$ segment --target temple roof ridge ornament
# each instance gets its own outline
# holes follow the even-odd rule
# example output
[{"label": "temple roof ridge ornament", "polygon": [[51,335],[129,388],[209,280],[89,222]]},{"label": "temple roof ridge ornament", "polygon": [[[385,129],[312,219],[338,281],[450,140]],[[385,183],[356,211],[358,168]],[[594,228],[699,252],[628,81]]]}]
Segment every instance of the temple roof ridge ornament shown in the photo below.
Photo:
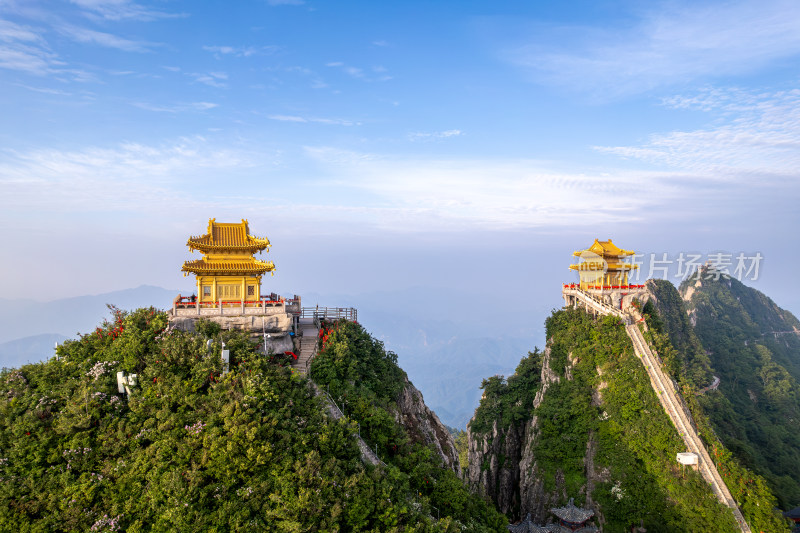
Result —
[{"label": "temple roof ridge ornament", "polygon": [[633,251],[621,249],[614,244],[610,238],[606,241],[599,241],[596,237],[593,244],[587,250],[580,250],[573,252],[573,255],[579,257],[587,252],[592,252],[601,257],[612,256],[628,256],[636,254]]},{"label": "temple roof ridge ornament", "polygon": [[217,223],[215,218],[210,218],[208,225],[207,233],[200,236],[192,236],[187,240],[187,245],[192,251],[197,250],[204,252],[213,252],[225,250],[238,251],[245,251],[253,253],[265,250],[269,251],[271,244],[268,238],[252,236],[249,232],[249,222],[245,219],[241,219],[241,223]]}]

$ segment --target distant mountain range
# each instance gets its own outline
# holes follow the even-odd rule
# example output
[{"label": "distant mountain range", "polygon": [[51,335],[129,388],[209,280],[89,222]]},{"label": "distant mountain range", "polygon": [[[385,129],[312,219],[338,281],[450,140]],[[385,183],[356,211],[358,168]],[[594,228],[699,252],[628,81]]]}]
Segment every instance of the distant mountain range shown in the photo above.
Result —
[{"label": "distant mountain range", "polygon": [[[438,413],[444,423],[452,427],[464,428],[478,404],[481,395],[480,384],[485,377],[497,374],[510,374],[519,362],[537,343],[541,346],[544,338],[543,327],[530,325],[539,322],[532,317],[545,316],[549,309],[547,305],[534,305],[525,309],[502,309],[492,296],[473,292],[416,287],[407,289],[355,295],[303,293],[303,306],[350,306],[358,309],[360,321],[391,350],[396,352],[401,365],[424,395],[427,404]],[[145,307],[168,308],[178,291],[144,285],[131,289],[44,302],[0,299],[0,367],[14,367],[52,357],[54,344],[93,330],[103,319],[109,317],[108,304],[127,310]]]}]

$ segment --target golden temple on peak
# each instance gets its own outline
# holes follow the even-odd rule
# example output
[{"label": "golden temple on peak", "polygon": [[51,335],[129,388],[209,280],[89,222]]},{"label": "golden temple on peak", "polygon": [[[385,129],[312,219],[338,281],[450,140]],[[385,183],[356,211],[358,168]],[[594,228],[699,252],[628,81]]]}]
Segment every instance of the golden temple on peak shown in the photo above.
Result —
[{"label": "golden temple on peak", "polygon": [[244,219],[239,223],[219,223],[213,218],[209,220],[207,233],[201,236],[193,236],[188,239],[187,244],[191,251],[198,250],[204,255],[202,259],[185,262],[181,268],[185,275],[196,274],[198,301],[202,303],[228,300],[241,301],[258,301],[261,297],[261,278],[266,272],[274,273],[275,267],[273,263],[256,259],[252,256],[257,252],[269,251],[270,243],[267,238],[261,238],[250,235],[248,222]]},{"label": "golden temple on peak", "polygon": [[580,263],[569,265],[570,269],[579,272],[581,289],[617,289],[629,286],[628,274],[631,270],[638,269],[638,265],[625,262],[625,258],[634,254],[634,252],[617,247],[610,239],[603,241],[596,239],[588,249],[576,251],[572,254],[580,258]]}]

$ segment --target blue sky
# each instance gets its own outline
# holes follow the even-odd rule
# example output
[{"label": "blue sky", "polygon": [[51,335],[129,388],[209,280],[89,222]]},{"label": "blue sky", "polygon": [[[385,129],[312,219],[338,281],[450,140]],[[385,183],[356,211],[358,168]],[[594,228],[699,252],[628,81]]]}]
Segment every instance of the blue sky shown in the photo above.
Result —
[{"label": "blue sky", "polygon": [[189,291],[193,282],[179,273],[187,235],[202,233],[210,216],[222,221],[248,218],[254,233],[270,237],[278,272],[264,287],[287,293],[355,294],[390,288],[432,287],[500,296],[547,309],[559,305],[559,282],[570,280],[571,251],[609,237],[625,248],[654,253],[761,253],[764,258],[757,286],[796,314],[800,309],[800,289],[787,280],[796,278],[800,143],[800,4],[789,1],[741,2],[330,2],[275,0],[224,2],[81,0],[66,2],[0,0],[0,223],[6,235],[0,281],[4,297],[46,299],[127,288],[146,283]]}]

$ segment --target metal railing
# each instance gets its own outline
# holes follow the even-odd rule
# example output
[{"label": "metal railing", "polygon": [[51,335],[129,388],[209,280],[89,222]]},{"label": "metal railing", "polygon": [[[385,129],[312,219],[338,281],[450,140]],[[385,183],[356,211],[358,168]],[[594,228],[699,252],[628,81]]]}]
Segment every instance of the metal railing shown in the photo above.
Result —
[{"label": "metal railing", "polygon": [[298,318],[313,318],[317,320],[335,320],[342,319],[357,322],[357,309],[353,308],[337,307],[317,307],[302,307],[299,311]]},{"label": "metal railing", "polygon": [[[367,441],[361,436],[360,429],[360,423],[352,418],[346,415],[333,398],[327,389],[325,390],[320,389],[315,383],[315,387],[323,394],[338,413],[338,417],[333,417],[337,419],[345,418],[356,423],[358,432],[351,435],[363,444],[363,449],[360,445],[359,447],[361,451],[365,456],[369,457],[369,453],[373,455],[376,462],[385,467],[388,465],[379,457],[377,449],[377,445],[371,447]],[[368,453],[364,452],[364,448],[370,452]]]}]

